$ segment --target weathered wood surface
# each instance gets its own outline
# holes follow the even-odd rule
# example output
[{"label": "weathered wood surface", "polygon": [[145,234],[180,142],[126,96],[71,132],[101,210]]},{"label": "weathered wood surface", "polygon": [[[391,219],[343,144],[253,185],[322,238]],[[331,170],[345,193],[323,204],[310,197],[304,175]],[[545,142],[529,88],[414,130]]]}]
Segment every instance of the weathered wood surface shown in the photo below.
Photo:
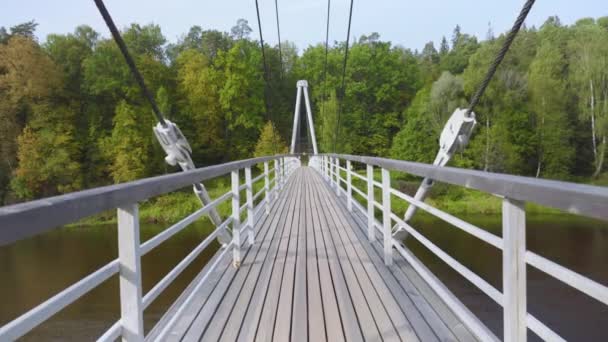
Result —
[{"label": "weathered wood surface", "polygon": [[[370,245],[366,237],[367,219],[354,212],[349,214],[342,199],[337,199],[318,173],[306,166],[295,171],[278,200],[274,202],[269,215],[265,216],[256,227],[256,238],[254,246],[243,250],[241,267],[237,270],[230,265],[228,252],[206,284],[201,287],[165,338],[170,341],[407,341],[473,341],[474,337],[433,292],[398,253],[394,253],[394,264],[389,267],[384,266],[382,239]],[[149,338],[156,336],[154,331]]]}]

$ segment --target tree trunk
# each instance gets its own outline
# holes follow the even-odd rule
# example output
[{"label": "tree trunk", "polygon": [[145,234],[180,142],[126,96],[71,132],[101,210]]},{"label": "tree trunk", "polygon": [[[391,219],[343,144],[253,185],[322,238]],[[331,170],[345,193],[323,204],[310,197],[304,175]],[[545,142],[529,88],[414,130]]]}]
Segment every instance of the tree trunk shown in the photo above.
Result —
[{"label": "tree trunk", "polygon": [[486,140],[485,157],[484,155],[485,160],[484,171],[487,172],[489,168],[489,152],[490,142],[490,138],[489,133],[490,135],[489,128],[489,115],[486,114]]},{"label": "tree trunk", "polygon": [[544,113],[546,106],[545,102],[545,98],[543,97],[542,101],[542,105],[543,113],[540,114],[541,118],[539,129],[539,136],[537,150],[537,154],[538,161],[537,165],[536,178],[539,178],[541,173],[541,169],[543,156],[543,132],[545,121]]},{"label": "tree trunk", "polygon": [[598,152],[596,167],[593,177],[594,178],[598,177],[601,173],[603,166],[606,144],[606,136],[604,136],[603,135],[601,144]]},{"label": "tree trunk", "polygon": [[592,143],[595,162],[597,166],[598,157],[597,150],[596,138],[595,125],[595,104],[594,89],[592,80],[589,81],[590,87],[590,98],[591,120],[592,142]]}]

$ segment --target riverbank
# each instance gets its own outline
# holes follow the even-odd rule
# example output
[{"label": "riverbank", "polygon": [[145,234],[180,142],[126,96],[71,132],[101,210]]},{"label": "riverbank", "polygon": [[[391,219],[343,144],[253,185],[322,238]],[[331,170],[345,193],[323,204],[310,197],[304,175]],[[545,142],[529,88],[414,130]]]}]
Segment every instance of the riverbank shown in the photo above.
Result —
[{"label": "riverbank", "polygon": [[[499,197],[472,190],[441,184],[437,184],[432,190],[431,196],[425,201],[431,205],[455,216],[464,215],[501,215],[502,203]],[[178,221],[189,215],[200,208],[200,203],[189,188],[142,202],[140,206],[140,221],[147,223],[157,223],[170,224]],[[116,222],[116,211],[109,211],[72,224],[71,226],[107,224]],[[526,212],[530,215],[571,215],[562,211],[537,205],[529,202],[526,206]],[[226,180],[219,180],[206,185],[211,197],[216,198],[224,194],[230,190]],[[417,182],[397,180],[393,186],[407,193],[413,194],[417,186]],[[394,212],[400,216],[404,214],[408,206],[407,202],[400,200],[393,200],[392,205]],[[230,214],[230,202],[226,201],[217,208],[224,218]],[[254,191],[260,190],[263,184],[255,184]],[[360,184],[354,184],[361,189],[365,189],[364,183]],[[375,198],[381,198],[379,191]],[[421,216],[428,216],[424,212]],[[363,203],[362,198],[357,199]],[[243,191],[242,195],[243,199],[245,195]],[[209,220],[205,216],[203,220]]]}]

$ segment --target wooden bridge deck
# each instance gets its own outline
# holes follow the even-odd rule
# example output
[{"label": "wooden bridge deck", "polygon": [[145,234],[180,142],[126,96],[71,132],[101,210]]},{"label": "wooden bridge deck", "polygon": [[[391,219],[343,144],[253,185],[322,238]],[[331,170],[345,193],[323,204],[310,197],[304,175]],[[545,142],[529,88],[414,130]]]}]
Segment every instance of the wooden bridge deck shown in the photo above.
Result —
[{"label": "wooden bridge deck", "polygon": [[[383,264],[381,240],[370,245],[366,237],[366,224],[361,216],[349,214],[343,203],[312,168],[302,167],[295,171],[268,215],[256,226],[256,243],[244,251],[242,265],[237,270],[231,266],[231,254],[219,252],[209,264],[218,262],[216,269],[210,273],[204,284],[197,287],[206,270],[199,275],[148,337],[153,340],[161,329],[170,329],[165,339],[172,341],[333,341],[472,341],[474,337],[401,256],[395,252],[393,266],[387,267]],[[187,295],[193,298],[187,306],[178,311]],[[172,325],[166,325],[177,314]]]}]

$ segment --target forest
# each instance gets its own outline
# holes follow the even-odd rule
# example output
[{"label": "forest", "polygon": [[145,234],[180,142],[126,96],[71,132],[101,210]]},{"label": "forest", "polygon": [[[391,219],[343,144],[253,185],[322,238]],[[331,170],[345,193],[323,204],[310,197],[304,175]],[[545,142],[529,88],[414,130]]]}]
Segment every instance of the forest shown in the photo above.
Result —
[{"label": "forest", "polygon": [[[301,49],[286,40],[280,46],[264,46],[269,71],[266,83],[260,44],[246,20],[240,18],[229,33],[194,26],[176,42],[169,42],[157,24],[132,24],[122,29],[124,40],[165,116],[179,125],[192,146],[195,164],[204,166],[257,155],[285,152],[290,137],[297,79],[308,79],[320,151],[379,156],[429,163],[433,161],[441,128],[454,109],[466,107],[506,36],[489,30],[486,37],[479,38],[455,28],[437,47],[431,41],[420,51],[392,44],[375,33],[352,38],[343,93],[341,83],[345,42],[330,42],[325,73],[325,45],[321,43]],[[43,40],[37,36],[35,21],[0,29],[0,204],[6,204],[177,171],[164,164],[162,151],[151,132],[156,121],[113,40],[87,26],[79,26],[70,34],[50,34]],[[450,165],[487,171],[581,182],[601,182],[604,174],[608,124],[608,18],[584,18],[571,25],[562,24],[558,17],[550,17],[539,27],[526,27],[521,31],[476,110],[478,125],[466,151],[456,157]]]}]

